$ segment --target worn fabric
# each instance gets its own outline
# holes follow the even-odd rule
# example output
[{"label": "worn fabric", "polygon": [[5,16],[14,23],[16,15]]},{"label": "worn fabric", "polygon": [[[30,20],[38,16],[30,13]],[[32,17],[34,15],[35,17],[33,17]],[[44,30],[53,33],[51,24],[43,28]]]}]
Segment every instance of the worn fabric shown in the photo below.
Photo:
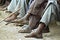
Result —
[{"label": "worn fabric", "polygon": [[12,0],[10,4],[7,9],[8,9],[8,11],[14,12],[18,10],[19,9],[20,9],[19,14],[20,12],[19,16],[22,17],[26,14],[27,8],[27,4],[26,0]]},{"label": "worn fabric", "polygon": [[[34,1],[30,0],[28,1],[28,0],[26,0],[25,1],[21,3],[21,10],[19,11],[20,14],[19,15],[21,18],[24,17],[28,10],[29,10],[29,7],[32,2]],[[25,13],[25,14],[22,14]],[[29,3],[31,3],[29,4]],[[23,1],[23,0],[22,0]],[[24,12],[25,11],[25,12]]]},{"label": "worn fabric", "polygon": [[58,16],[57,13],[58,15],[60,11],[58,10],[60,9],[58,4],[57,1],[58,0],[48,0],[47,6],[46,7],[44,11],[44,13],[40,21],[41,22],[45,23],[46,27],[52,20],[53,17],[55,20],[56,20]]},{"label": "worn fabric", "polygon": [[30,14],[37,16],[41,16],[41,14],[43,11],[46,5],[45,4],[47,3],[42,3],[47,1],[45,0],[34,0],[31,4],[29,9],[28,12],[28,13],[32,13]]},{"label": "worn fabric", "polygon": [[47,1],[45,0],[34,0],[31,4],[27,13],[22,19],[25,18],[27,19],[25,20],[29,20],[29,26],[34,28],[38,26],[41,16],[41,14],[43,11],[46,5]]},{"label": "worn fabric", "polygon": [[20,14],[19,15],[21,18],[24,17],[25,13],[26,15],[26,11],[27,7],[26,0],[21,0],[20,7],[20,11],[19,12]]},{"label": "worn fabric", "polygon": [[19,5],[20,1],[21,0],[11,0],[11,2],[8,6],[8,8],[7,6],[8,11],[14,12],[15,9],[18,3]]},{"label": "worn fabric", "polygon": [[28,3],[27,10],[28,11],[31,4],[34,0],[30,0]]}]

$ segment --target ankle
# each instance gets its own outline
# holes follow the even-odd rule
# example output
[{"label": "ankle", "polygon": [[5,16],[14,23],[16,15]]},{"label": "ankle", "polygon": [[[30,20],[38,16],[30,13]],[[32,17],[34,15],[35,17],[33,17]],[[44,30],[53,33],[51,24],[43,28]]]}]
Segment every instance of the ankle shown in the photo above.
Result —
[{"label": "ankle", "polygon": [[46,26],[45,23],[41,22],[40,23],[39,25],[43,25],[45,27]]}]

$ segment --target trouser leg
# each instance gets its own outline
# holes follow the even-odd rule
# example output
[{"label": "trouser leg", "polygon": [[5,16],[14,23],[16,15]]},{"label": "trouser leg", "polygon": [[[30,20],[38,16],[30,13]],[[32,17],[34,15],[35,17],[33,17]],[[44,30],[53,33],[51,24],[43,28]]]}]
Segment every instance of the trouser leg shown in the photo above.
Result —
[{"label": "trouser leg", "polygon": [[9,12],[10,11],[13,12],[16,6],[16,2],[17,4],[16,0],[11,0],[11,2],[7,8]]},{"label": "trouser leg", "polygon": [[35,16],[31,16],[29,20],[29,26],[32,30],[33,29],[38,27],[40,18],[38,18]]},{"label": "trouser leg", "polygon": [[48,25],[51,20],[52,16],[52,14],[54,18],[56,14],[56,8],[52,3],[46,10],[43,15],[40,21],[41,22],[45,23],[46,27]]}]

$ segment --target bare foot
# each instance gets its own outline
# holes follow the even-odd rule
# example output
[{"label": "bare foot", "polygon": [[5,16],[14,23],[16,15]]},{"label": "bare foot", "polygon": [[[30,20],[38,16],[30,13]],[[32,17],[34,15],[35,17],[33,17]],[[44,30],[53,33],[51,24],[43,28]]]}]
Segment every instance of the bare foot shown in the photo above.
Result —
[{"label": "bare foot", "polygon": [[23,18],[20,19],[11,21],[11,23],[16,23],[25,24],[29,22]]},{"label": "bare foot", "polygon": [[29,29],[29,26],[22,26],[24,27],[17,32],[22,33],[30,33],[32,31],[30,27]]},{"label": "bare foot", "polygon": [[24,37],[30,38],[29,37],[39,38],[43,38],[42,35],[42,30],[44,29],[45,25],[44,23],[40,23],[39,26],[28,35]]},{"label": "bare foot", "polygon": [[12,15],[5,19],[4,21],[9,22],[16,19],[17,18],[16,14],[12,14]]},{"label": "bare foot", "polygon": [[32,32],[28,35],[24,37],[29,38],[41,38],[42,40],[43,36],[42,38],[42,33],[40,33],[40,34],[34,31]]}]

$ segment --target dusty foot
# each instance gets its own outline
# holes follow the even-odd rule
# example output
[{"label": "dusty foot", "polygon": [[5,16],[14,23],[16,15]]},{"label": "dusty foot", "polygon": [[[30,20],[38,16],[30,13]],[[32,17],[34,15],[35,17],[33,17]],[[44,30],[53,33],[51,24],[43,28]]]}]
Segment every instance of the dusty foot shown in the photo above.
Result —
[{"label": "dusty foot", "polygon": [[28,38],[43,38],[42,35],[42,33],[39,34],[39,33],[32,31],[34,32],[32,32],[28,35],[24,37]]},{"label": "dusty foot", "polygon": [[23,19],[23,18],[20,19],[11,21],[11,23],[17,23],[24,24],[28,23],[28,21]]},{"label": "dusty foot", "polygon": [[30,26],[25,25],[27,26],[23,26],[22,29],[21,29],[17,32],[22,33],[30,33],[32,30],[28,27]]},{"label": "dusty foot", "polygon": [[12,15],[4,20],[4,21],[9,22],[17,18],[16,14],[12,14]]}]

